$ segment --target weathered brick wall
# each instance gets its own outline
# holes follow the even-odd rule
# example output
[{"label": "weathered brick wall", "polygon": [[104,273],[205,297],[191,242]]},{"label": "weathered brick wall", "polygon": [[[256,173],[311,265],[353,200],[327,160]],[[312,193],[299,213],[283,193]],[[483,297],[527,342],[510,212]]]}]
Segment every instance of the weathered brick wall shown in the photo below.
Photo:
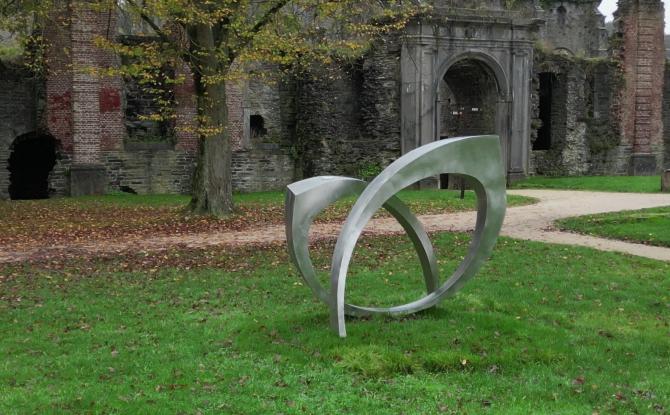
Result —
[{"label": "weathered brick wall", "polygon": [[[123,100],[124,82],[120,76],[107,76],[103,75],[98,77],[99,89],[98,99],[99,103],[100,141],[100,151],[120,150],[123,145],[123,141],[126,136],[124,120]],[[112,40],[116,35],[118,15],[115,7],[109,10],[96,13],[95,18],[99,29],[96,34],[101,37]],[[102,48],[97,48],[96,59],[96,65],[102,69],[117,67],[120,63],[120,57],[110,51]]]},{"label": "weathered brick wall", "polygon": [[622,138],[620,124],[620,106],[621,92],[624,87],[621,70],[617,61],[607,60],[588,65],[589,72],[587,82],[587,111],[586,115],[587,125],[587,142],[589,146],[590,156],[588,169],[588,174],[595,175],[623,175],[628,174],[632,150],[631,144]]},{"label": "weathered brick wall", "polygon": [[72,155],[73,149],[72,84],[71,49],[72,50],[71,34],[69,30],[70,12],[68,7],[64,7],[53,15],[53,22],[45,27],[45,36],[49,41],[51,46],[47,50],[48,72],[45,82],[46,91],[45,122],[46,130],[60,143],[61,151],[66,154]]},{"label": "weathered brick wall", "polygon": [[[126,147],[126,132],[123,103],[124,85],[120,77],[99,76],[90,70],[96,67],[104,69],[118,65],[119,60],[117,56],[96,46],[94,40],[96,36],[109,37],[116,36],[116,11],[95,11],[85,5],[74,10],[64,10],[55,18],[62,20],[62,24],[50,26],[48,35],[54,45],[49,51],[50,68],[46,83],[47,96],[46,111],[46,129],[60,141],[61,151],[57,164],[50,176],[50,186],[59,194],[67,194],[67,172],[71,163],[101,163],[107,168],[110,190],[117,190],[121,186],[128,186],[141,193],[154,192],[184,193],[189,191],[198,141],[196,133],[193,129],[196,111],[192,78],[187,76],[186,82],[176,88],[175,95],[177,102],[175,127],[176,143],[173,148],[153,149],[138,149],[132,146]],[[185,74],[187,68],[177,68]]]},{"label": "weathered brick wall", "polygon": [[623,64],[625,87],[622,94],[620,112],[623,140],[631,145],[634,154],[651,155],[657,160],[657,166],[661,167],[663,150],[662,97],[664,78],[664,65],[665,55],[663,39],[663,3],[659,0],[620,0],[618,13],[619,25],[618,29],[622,42],[620,51]]},{"label": "weathered brick wall", "polygon": [[665,78],[663,98],[663,108],[664,138],[664,160],[663,169],[670,169],[670,61],[666,61],[664,74]]},{"label": "weathered brick wall", "polygon": [[[247,191],[279,188],[297,178],[319,174],[357,175],[361,169],[372,166],[385,166],[400,155],[400,38],[389,36],[376,44],[360,63],[343,68],[329,68],[297,83],[248,81],[228,84],[227,101],[233,150],[233,182],[236,190]],[[62,156],[50,179],[54,188],[65,189],[65,174],[69,163],[102,163],[107,167],[110,187],[128,186],[139,192],[185,192],[189,190],[199,140],[194,128],[196,108],[193,80],[187,76],[187,82],[175,88],[176,112],[174,148],[140,149],[126,145],[123,109],[123,84],[119,78],[99,78],[82,69],[94,63],[103,67],[117,65],[116,57],[95,47],[92,37],[115,35],[116,15],[83,8],[75,11],[63,10],[62,18],[66,20],[70,13],[75,17],[71,25],[49,27],[47,35],[55,44],[49,56],[51,71],[46,83],[47,99],[45,123],[49,132],[59,140]],[[662,158],[661,87],[664,78],[658,62],[659,48],[658,36],[662,31],[660,0],[621,0],[620,23],[625,90],[616,83],[614,73],[607,69],[589,71],[578,62],[563,72],[564,90],[555,98],[562,101],[556,108],[554,132],[557,146],[553,152],[531,154],[535,169],[553,174],[626,174],[632,152],[648,152]],[[597,24],[588,28],[584,22],[598,22],[599,15],[582,4],[574,12],[573,24],[582,25],[585,33],[570,30],[570,37],[592,56],[602,45]],[[618,146],[596,153],[592,137],[600,136],[606,127],[621,132]],[[250,130],[250,116],[262,116],[266,133],[255,137]],[[175,70],[187,73],[186,67]]]},{"label": "weathered brick wall", "polygon": [[294,180],[295,168],[295,163],[292,157],[284,151],[278,146],[270,144],[267,147],[244,151],[237,151],[233,152],[232,165],[233,187],[235,191],[244,192],[248,192],[272,190],[279,190]]},{"label": "weathered brick wall", "polygon": [[100,19],[100,14],[83,2],[72,10],[71,29],[72,89],[73,160],[75,164],[98,164],[101,160],[101,143],[100,96],[101,90],[98,76],[90,71],[90,66],[95,65],[96,57],[100,52],[93,42],[94,36],[104,34]]},{"label": "weathered brick wall", "polygon": [[185,75],[185,82],[176,86],[174,91],[176,110],[175,133],[177,141],[175,147],[176,150],[192,153],[196,152],[198,148],[198,139],[197,132],[195,131],[197,115],[194,81],[186,65],[176,69],[177,75]]},{"label": "weathered brick wall", "polygon": [[245,101],[244,92],[247,85],[245,81],[231,81],[226,84],[226,103],[228,111],[228,130],[231,142],[231,148],[234,150],[239,150],[243,148],[244,144],[244,126],[245,122],[244,113]]}]

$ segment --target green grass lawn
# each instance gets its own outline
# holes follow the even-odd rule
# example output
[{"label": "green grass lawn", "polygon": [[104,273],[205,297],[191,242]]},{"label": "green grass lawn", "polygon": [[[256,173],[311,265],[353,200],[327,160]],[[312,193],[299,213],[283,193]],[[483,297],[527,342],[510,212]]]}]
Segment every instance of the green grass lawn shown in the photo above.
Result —
[{"label": "green grass lawn", "polygon": [[666,247],[670,247],[670,207],[661,207],[634,211],[628,211],[584,216],[565,219],[558,222],[560,228],[566,230],[613,239],[617,239],[646,244]]},{"label": "green grass lawn", "polygon": [[[373,318],[347,321],[348,338],[342,340],[329,331],[326,308],[312,299],[311,292],[299,282],[282,246],[233,250],[179,251],[57,264],[3,266],[0,274],[0,414],[29,413],[324,413],[380,414],[471,413],[514,414],[667,413],[670,408],[670,264],[587,249],[502,239],[483,271],[456,295],[435,309],[405,318]],[[410,243],[404,237],[363,239],[356,254],[347,288],[349,301],[361,304],[391,304],[416,298],[421,293],[422,277]],[[443,271],[452,270],[463,255],[468,236],[444,233],[433,236]],[[331,244],[314,248],[313,257],[317,269],[327,269],[332,248]]]},{"label": "green grass lawn", "polygon": [[[103,196],[23,201],[0,201],[0,245],[11,246],[27,244],[60,245],[74,241],[96,239],[109,239],[204,232],[228,231],[283,224],[284,218],[284,192],[262,192],[235,195],[236,212],[225,218],[191,215],[186,208],[190,200],[188,196],[178,195],[142,195],[116,194]],[[443,213],[475,209],[476,200],[473,192],[466,192],[466,199],[460,200],[458,191],[434,190],[413,191],[408,189],[398,194],[416,214]],[[317,217],[317,221],[341,221],[345,219],[355,199],[351,198],[337,203]],[[508,201],[510,206],[534,203],[536,199],[510,195]]]},{"label": "green grass lawn", "polygon": [[660,176],[589,176],[567,177],[556,177],[534,176],[522,181],[515,183],[512,188],[522,189],[527,188],[556,189],[585,190],[596,191],[619,192],[650,193],[656,193],[660,192],[661,181]]}]

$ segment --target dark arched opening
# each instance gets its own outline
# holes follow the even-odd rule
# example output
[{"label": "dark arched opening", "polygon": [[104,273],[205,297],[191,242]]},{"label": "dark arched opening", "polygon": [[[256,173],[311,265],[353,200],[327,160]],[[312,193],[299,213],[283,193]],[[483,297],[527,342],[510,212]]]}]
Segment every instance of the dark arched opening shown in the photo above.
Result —
[{"label": "dark arched opening", "polygon": [[498,87],[494,76],[490,69],[483,63],[473,59],[467,59],[458,62],[449,68],[440,84],[439,99],[441,117],[439,126],[440,130],[440,138],[444,138],[467,135],[488,134],[496,134],[496,117],[498,97]]},{"label": "dark arched opening", "polygon": [[250,130],[252,138],[259,138],[267,135],[267,130],[265,127],[265,120],[261,115],[255,114],[250,116]]},{"label": "dark arched opening", "polygon": [[[440,139],[452,137],[473,135],[496,134],[499,96],[498,84],[492,70],[484,63],[475,59],[466,59],[457,62],[449,68],[440,83],[438,94],[438,101],[440,118],[438,124]],[[445,188],[454,186],[448,183],[448,175],[442,175],[440,179],[440,187]]]},{"label": "dark arched opening", "polygon": [[557,8],[557,21],[560,28],[565,28],[567,17],[567,9],[562,5]]},{"label": "dark arched opening", "polygon": [[537,137],[532,146],[532,150],[551,150],[553,129],[552,122],[554,121],[556,109],[554,106],[556,103],[555,88],[558,83],[557,76],[553,73],[539,73],[539,117],[541,124],[537,131]]},{"label": "dark arched opening", "polygon": [[17,137],[12,145],[8,166],[10,173],[10,181],[9,192],[11,199],[43,199],[49,197],[48,177],[56,162],[56,140],[47,134],[30,133]]}]

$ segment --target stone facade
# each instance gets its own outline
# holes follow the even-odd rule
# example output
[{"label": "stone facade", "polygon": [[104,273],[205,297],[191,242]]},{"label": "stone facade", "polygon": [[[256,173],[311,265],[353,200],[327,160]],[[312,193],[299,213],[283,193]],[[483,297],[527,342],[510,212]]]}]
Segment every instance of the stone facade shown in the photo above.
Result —
[{"label": "stone facade", "polygon": [[608,49],[608,35],[603,15],[598,12],[597,8],[601,0],[587,0],[578,2],[564,1],[551,2],[547,7],[544,14],[545,24],[541,29],[540,36],[545,46],[574,56],[606,56]]},{"label": "stone facade", "polygon": [[[610,37],[594,0],[542,2],[533,1],[507,2],[500,0],[436,0],[433,12],[410,23],[401,33],[393,33],[376,40],[366,55],[357,60],[315,69],[299,79],[245,80],[227,84],[228,126],[233,146],[232,181],[237,192],[279,189],[294,180],[320,174],[364,176],[378,171],[409,150],[435,140],[465,134],[499,134],[510,182],[531,174],[558,175],[608,174],[652,174],[670,166],[670,132],[662,124],[670,125],[670,72],[664,64],[662,4],[660,0],[620,0],[614,32]],[[165,69],[185,75],[185,83],[165,92],[174,102],[175,120],[169,123],[151,123],[138,117],[157,110],[133,80],[95,75],[81,68],[117,66],[119,58],[94,46],[94,37],[121,37],[134,42],[132,22],[115,12],[64,8],[54,17],[63,23],[47,27],[47,35],[57,47],[49,52],[50,71],[42,82],[14,67],[1,67],[0,85],[5,92],[0,99],[0,161],[0,199],[9,197],[10,176],[7,165],[15,140],[29,133],[56,139],[55,166],[47,178],[50,195],[71,194],[74,186],[96,188],[101,183],[71,183],[91,170],[91,181],[102,179],[107,190],[130,190],[140,193],[187,193],[190,189],[199,139],[193,130],[196,114],[193,82],[186,67]],[[250,69],[272,74],[274,67],[259,67]]]},{"label": "stone facade", "polygon": [[43,91],[40,91],[40,83],[29,74],[19,68],[0,63],[0,113],[0,199],[9,198],[10,175],[7,164],[12,150],[12,145],[17,138],[30,133],[36,131],[39,123],[37,116],[38,112],[37,107],[43,96]]},{"label": "stone facade", "polygon": [[[623,76],[617,63],[610,59],[598,59],[578,58],[561,54],[537,54],[535,66],[533,105],[536,109],[532,123],[535,132],[531,137],[532,144],[530,173],[555,176],[580,175],[626,174],[630,164],[631,147],[623,142],[619,133],[620,124],[618,103],[623,80]],[[538,137],[542,133],[548,134],[550,138]],[[548,144],[541,141],[548,140]]]},{"label": "stone facade", "polygon": [[298,82],[297,91],[297,109],[296,130],[301,174],[307,177],[324,174],[350,175],[359,176],[362,171],[379,169],[400,156],[400,132],[399,67],[400,43],[396,37],[391,36],[377,43],[370,54],[356,64],[324,70]]},{"label": "stone facade", "polygon": [[[664,164],[663,115],[664,79],[663,8],[661,1],[624,1],[619,2],[615,32],[611,39],[609,54],[604,54],[602,39],[598,47],[592,46],[597,36],[567,36],[559,47],[541,55],[535,66],[536,82],[535,87],[539,89],[537,78],[542,72],[556,75],[557,83],[554,87],[554,96],[567,97],[567,102],[557,102],[561,109],[551,116],[553,145],[550,149],[531,151],[531,173],[555,175],[604,174],[616,175],[631,174],[657,174]],[[562,6],[563,17],[576,14],[583,17],[571,23],[563,21],[563,25],[583,34],[588,28],[580,29],[586,18],[593,20],[595,1],[569,5],[558,1],[550,10],[551,18],[547,28],[547,39],[557,38],[549,33],[559,24],[550,22],[556,18],[557,8]],[[541,128],[542,123],[536,111],[534,125]],[[543,104],[535,97],[536,110]],[[579,13],[574,13],[583,6],[587,9]]]},{"label": "stone facade", "polygon": [[[271,82],[256,80],[250,80],[228,86],[229,129],[231,133],[233,143],[232,176],[233,186],[237,191],[248,192],[280,189],[294,180],[296,168],[293,155],[295,150],[294,142],[295,132],[295,86],[293,82],[275,79]],[[270,73],[273,68],[263,68]]]}]

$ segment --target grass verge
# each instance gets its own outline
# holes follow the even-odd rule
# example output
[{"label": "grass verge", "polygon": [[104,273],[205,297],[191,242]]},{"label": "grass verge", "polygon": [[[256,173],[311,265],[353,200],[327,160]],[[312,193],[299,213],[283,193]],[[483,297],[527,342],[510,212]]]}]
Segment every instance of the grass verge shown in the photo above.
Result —
[{"label": "grass verge", "polygon": [[[403,318],[377,318],[348,320],[348,339],[339,339],[329,331],[327,311],[299,281],[286,256],[284,246],[233,250],[173,251],[152,255],[112,258],[109,263],[81,260],[58,265],[17,265],[0,269],[0,413],[316,413],[508,413],[666,413],[670,407],[670,284],[668,263],[581,248],[502,239],[483,271],[457,294],[434,310]],[[408,240],[398,237],[363,238],[355,256],[347,288],[349,302],[377,305],[403,302],[417,297],[422,289],[420,268]],[[468,236],[444,233],[433,236],[443,272],[453,270],[465,251]],[[312,250],[315,266],[321,270],[328,268],[332,244],[320,244]],[[162,261],[170,262],[171,266],[155,266]]]},{"label": "grass verge", "polygon": [[561,229],[607,238],[665,247],[670,247],[670,207],[661,207],[634,211],[627,211],[583,216],[565,219],[558,221],[558,225]]},{"label": "grass verge", "polygon": [[535,176],[516,183],[511,188],[523,189],[528,188],[555,189],[584,190],[595,191],[618,192],[649,193],[656,193],[660,192],[661,176],[590,176],[568,177],[555,177]]}]

